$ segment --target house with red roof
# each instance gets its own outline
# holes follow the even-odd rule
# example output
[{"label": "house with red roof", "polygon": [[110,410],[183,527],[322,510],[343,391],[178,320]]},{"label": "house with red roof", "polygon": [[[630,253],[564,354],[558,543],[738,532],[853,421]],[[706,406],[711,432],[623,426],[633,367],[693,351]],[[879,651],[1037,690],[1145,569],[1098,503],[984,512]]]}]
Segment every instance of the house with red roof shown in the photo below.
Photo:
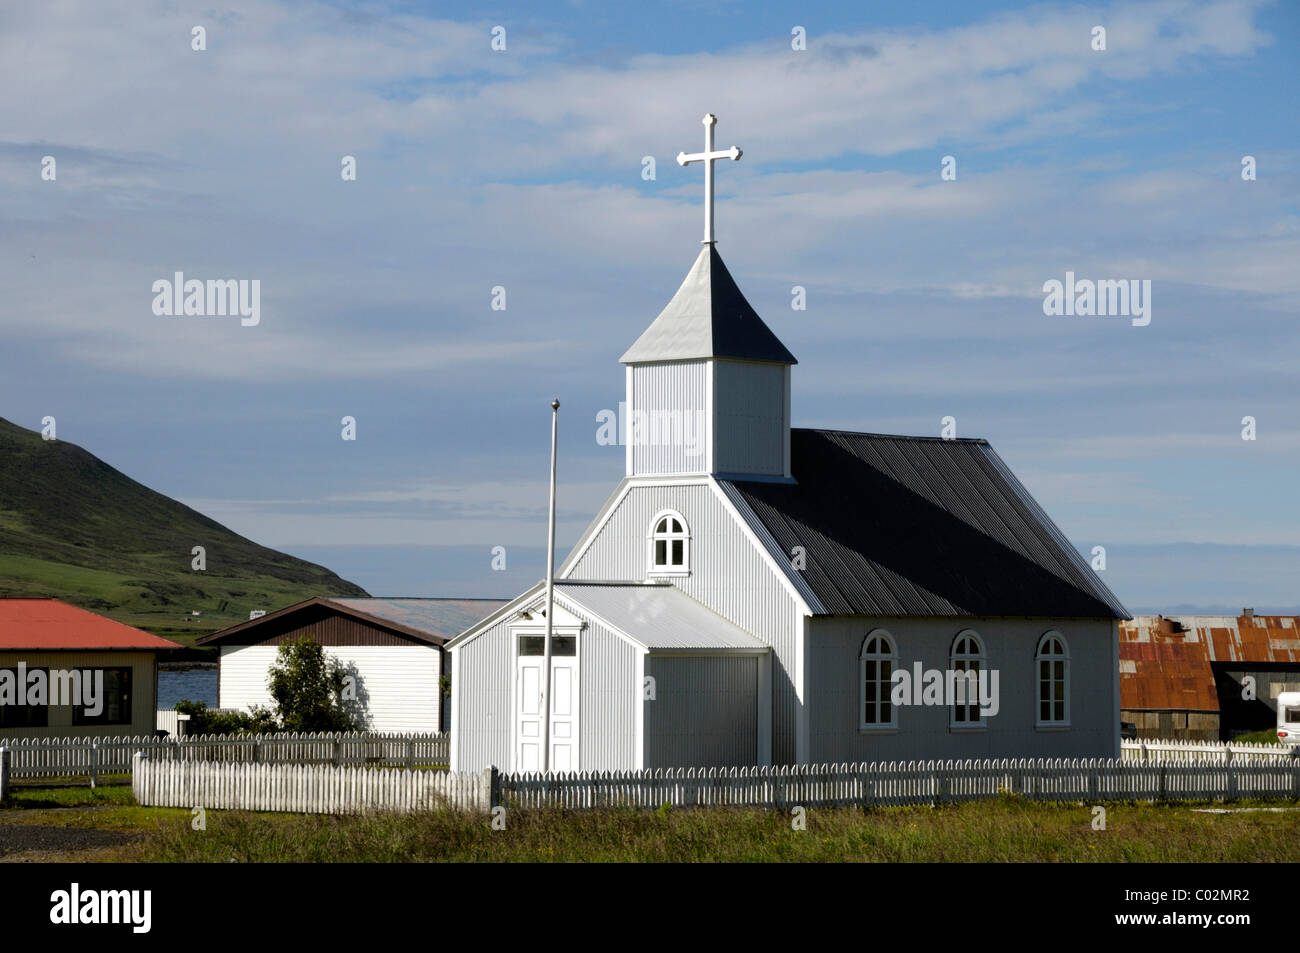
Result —
[{"label": "house with red roof", "polygon": [[1246,608],[1240,616],[1138,616],[1119,623],[1119,648],[1121,719],[1136,725],[1138,738],[1201,740],[1229,740],[1237,735],[1272,727],[1276,722],[1276,700],[1281,691],[1300,691],[1300,616],[1258,615]]},{"label": "house with red roof", "polygon": [[43,737],[151,735],[155,731],[158,653],[182,647],[173,642],[53,598],[0,598],[0,739]]}]

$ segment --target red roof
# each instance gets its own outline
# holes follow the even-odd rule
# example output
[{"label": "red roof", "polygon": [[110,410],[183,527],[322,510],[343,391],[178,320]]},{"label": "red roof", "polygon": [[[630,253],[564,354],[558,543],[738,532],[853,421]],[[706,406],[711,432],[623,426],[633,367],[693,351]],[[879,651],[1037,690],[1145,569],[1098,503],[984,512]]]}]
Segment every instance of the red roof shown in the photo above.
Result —
[{"label": "red roof", "polygon": [[0,651],[17,650],[99,650],[118,649],[151,650],[181,648],[178,644],[55,599],[41,598],[0,598]]},{"label": "red roof", "polygon": [[1266,663],[1300,663],[1300,616],[1242,616],[1236,617],[1205,616],[1161,617],[1140,616],[1119,623],[1121,684],[1121,708],[1128,710],[1180,710],[1217,712],[1220,708],[1211,662]]}]

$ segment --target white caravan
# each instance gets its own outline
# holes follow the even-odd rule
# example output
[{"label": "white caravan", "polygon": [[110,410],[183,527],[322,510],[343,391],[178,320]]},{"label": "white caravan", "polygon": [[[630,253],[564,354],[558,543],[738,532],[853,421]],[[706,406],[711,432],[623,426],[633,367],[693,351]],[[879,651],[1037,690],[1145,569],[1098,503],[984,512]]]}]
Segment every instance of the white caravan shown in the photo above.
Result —
[{"label": "white caravan", "polygon": [[1277,734],[1280,743],[1288,745],[1300,745],[1300,692],[1281,692],[1277,698]]}]

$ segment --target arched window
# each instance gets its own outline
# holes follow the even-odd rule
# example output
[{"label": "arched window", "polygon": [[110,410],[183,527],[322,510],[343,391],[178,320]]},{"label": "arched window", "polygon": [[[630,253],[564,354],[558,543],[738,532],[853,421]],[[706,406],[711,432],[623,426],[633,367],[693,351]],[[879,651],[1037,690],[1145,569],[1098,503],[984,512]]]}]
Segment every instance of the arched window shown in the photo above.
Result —
[{"label": "arched window", "polygon": [[[950,671],[956,674],[951,681],[955,690],[951,710],[951,725],[984,725],[978,690],[978,674],[985,669],[985,653],[983,644],[978,634],[972,630],[964,630],[954,640],[950,657]],[[965,684],[964,697],[962,693]]]},{"label": "arched window", "polygon": [[891,635],[884,630],[877,630],[867,635],[863,642],[860,654],[860,679],[861,691],[860,714],[860,730],[896,726],[896,711],[891,701],[892,677],[897,661],[897,654]]},{"label": "arched window", "polygon": [[663,511],[655,517],[651,524],[649,538],[649,572],[653,574],[685,574],[689,572],[689,552],[690,536],[688,526],[680,514],[674,511]]},{"label": "arched window", "polygon": [[1039,642],[1036,654],[1038,714],[1037,725],[1069,725],[1069,656],[1067,642],[1059,632],[1049,631],[1043,635]]}]

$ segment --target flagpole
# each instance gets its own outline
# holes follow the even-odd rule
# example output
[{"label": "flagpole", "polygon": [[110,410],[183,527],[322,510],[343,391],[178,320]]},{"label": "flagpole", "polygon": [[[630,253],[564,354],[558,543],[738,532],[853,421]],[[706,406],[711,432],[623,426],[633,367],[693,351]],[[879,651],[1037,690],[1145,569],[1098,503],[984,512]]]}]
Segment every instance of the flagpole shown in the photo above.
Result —
[{"label": "flagpole", "polygon": [[541,765],[543,773],[549,770],[551,710],[550,696],[552,672],[553,605],[556,497],[556,468],[558,411],[560,404],[557,397],[550,403],[553,411],[552,422],[549,502],[548,513],[548,537],[545,609],[544,672],[542,699],[543,711],[543,729]]}]

